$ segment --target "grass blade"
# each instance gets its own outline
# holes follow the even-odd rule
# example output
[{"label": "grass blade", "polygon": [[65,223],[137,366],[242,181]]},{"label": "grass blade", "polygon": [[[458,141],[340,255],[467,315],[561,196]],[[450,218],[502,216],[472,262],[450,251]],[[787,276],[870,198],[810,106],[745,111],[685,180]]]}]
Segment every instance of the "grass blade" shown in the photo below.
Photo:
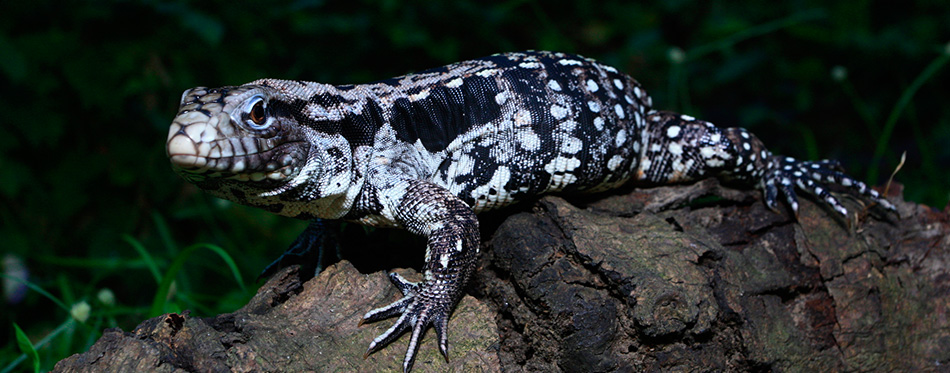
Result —
[{"label": "grass blade", "polygon": [[242,290],[246,290],[245,286],[235,263],[228,253],[218,246],[209,244],[197,244],[188,247],[178,254],[166,272],[153,299],[152,307],[149,313],[149,317],[157,316],[162,314],[172,283],[188,258],[196,251],[203,248],[210,250],[220,256],[224,262],[228,265],[239,286]]},{"label": "grass blade", "polygon": [[27,336],[16,323],[13,323],[16,335],[17,343],[21,351],[28,356],[33,363],[33,372],[39,372],[40,362],[38,354],[32,343]]},{"label": "grass blade", "polygon": [[139,241],[129,235],[123,234],[122,239],[131,245],[142,258],[150,272],[151,272],[157,283],[161,283],[161,276],[160,271],[154,259],[151,255]]},{"label": "grass blade", "polygon": [[867,182],[876,183],[879,170],[879,164],[888,145],[892,133],[898,119],[904,110],[921,86],[929,80],[941,68],[950,60],[950,44],[948,44],[942,53],[929,64],[903,93],[889,115],[880,136],[868,170]]}]

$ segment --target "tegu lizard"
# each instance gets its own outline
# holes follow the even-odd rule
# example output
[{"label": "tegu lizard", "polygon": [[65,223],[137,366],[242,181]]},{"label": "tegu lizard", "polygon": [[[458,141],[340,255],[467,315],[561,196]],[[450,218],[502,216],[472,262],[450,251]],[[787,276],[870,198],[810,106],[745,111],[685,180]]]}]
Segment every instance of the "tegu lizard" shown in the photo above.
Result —
[{"label": "tegu lizard", "polygon": [[412,333],[402,369],[410,371],[423,331],[434,326],[441,354],[447,356],[447,322],[474,268],[480,242],[477,214],[547,193],[593,192],[609,190],[629,182],[672,183],[714,177],[740,182],[763,190],[765,204],[776,210],[781,194],[794,212],[798,209],[796,188],[812,194],[842,215],[848,213],[824,185],[836,184],[850,189],[887,208],[894,207],[865,184],[844,174],[836,161],[803,161],[771,154],[757,137],[742,128],[722,128],[687,115],[653,109],[651,98],[636,80],[612,67],[578,55],[531,51],[499,54],[367,84],[332,85],[296,80],[263,79],[238,86],[190,89],[183,93],[180,109],[169,130],[166,150],[175,170],[188,181],[218,197],[298,219],[338,219],[372,226],[402,228],[427,239],[423,280],[414,284],[393,273],[389,277],[404,296],[394,303],[368,312],[363,319],[370,322],[398,316],[394,325],[371,342],[367,355],[384,347],[409,329]]}]

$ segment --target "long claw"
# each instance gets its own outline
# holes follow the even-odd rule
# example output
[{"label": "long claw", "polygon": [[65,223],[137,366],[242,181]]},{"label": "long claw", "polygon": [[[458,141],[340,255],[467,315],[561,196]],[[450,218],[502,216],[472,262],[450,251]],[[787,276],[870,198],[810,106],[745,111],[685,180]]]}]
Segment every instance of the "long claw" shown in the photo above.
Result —
[{"label": "long claw", "polygon": [[430,325],[434,327],[438,336],[439,348],[443,356],[447,361],[447,325],[453,302],[452,298],[447,297],[443,294],[427,292],[419,283],[410,282],[398,274],[391,273],[390,278],[394,285],[404,294],[402,298],[386,306],[369,311],[364,316],[360,324],[382,320],[394,316],[399,316],[395,324],[373,340],[364,354],[364,358],[375,352],[380,350],[397,339],[408,330],[412,330],[403,365],[404,371],[408,372],[413,366],[424,332]]},{"label": "long claw", "polygon": [[364,355],[364,358],[369,355],[381,349],[402,335],[409,327],[408,313],[403,313],[395,324],[373,340]]},{"label": "long claw", "polygon": [[448,348],[447,327],[447,323],[448,319],[444,317],[434,320],[434,328],[436,332],[439,343],[439,349],[444,358],[447,363],[448,361]]},{"label": "long claw", "polygon": [[798,205],[795,187],[812,194],[831,207],[841,215],[847,217],[847,210],[829,191],[824,185],[829,184],[840,185],[856,192],[878,203],[887,209],[894,210],[894,206],[885,199],[877,192],[862,182],[854,179],[843,173],[840,163],[834,160],[808,161],[799,161],[789,157],[774,157],[769,165],[772,169],[763,176],[762,184],[764,188],[766,201],[771,209],[775,196],[775,183],[785,196],[787,202],[797,215]]},{"label": "long claw", "polygon": [[413,300],[413,296],[404,296],[404,297],[388,305],[371,310],[364,315],[359,325],[369,322],[373,322],[386,319],[400,314],[404,313]]},{"label": "long claw", "polygon": [[414,364],[415,357],[418,351],[419,347],[419,343],[422,335],[426,327],[417,322],[415,326],[413,327],[413,331],[407,349],[403,364],[404,372],[409,372]]}]

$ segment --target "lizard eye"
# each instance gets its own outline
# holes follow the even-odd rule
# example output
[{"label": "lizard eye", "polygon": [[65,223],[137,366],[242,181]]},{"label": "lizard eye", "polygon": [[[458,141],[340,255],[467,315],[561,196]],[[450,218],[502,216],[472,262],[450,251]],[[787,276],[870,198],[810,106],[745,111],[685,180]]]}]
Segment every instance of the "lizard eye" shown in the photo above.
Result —
[{"label": "lizard eye", "polygon": [[265,99],[261,96],[253,96],[245,105],[245,121],[251,128],[259,130],[269,127],[270,121],[267,115]]}]

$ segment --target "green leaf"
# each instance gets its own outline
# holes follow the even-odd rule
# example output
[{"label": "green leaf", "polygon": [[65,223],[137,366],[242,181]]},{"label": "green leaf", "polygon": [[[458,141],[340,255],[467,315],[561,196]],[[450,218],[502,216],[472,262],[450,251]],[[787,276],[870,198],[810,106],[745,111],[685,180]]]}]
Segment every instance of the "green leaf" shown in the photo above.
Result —
[{"label": "green leaf", "polygon": [[32,343],[27,336],[16,323],[13,323],[16,335],[17,342],[19,347],[22,352],[28,356],[33,363],[33,372],[39,372],[40,364],[39,356]]},{"label": "green leaf", "polygon": [[169,293],[172,283],[188,258],[197,250],[203,248],[210,250],[219,255],[229,267],[237,283],[242,290],[246,290],[241,275],[234,261],[227,252],[218,246],[209,244],[197,244],[188,247],[178,254],[165,274],[154,297],[149,317],[157,316],[162,314],[165,307],[166,299]]},{"label": "green leaf", "polygon": [[160,272],[156,263],[154,259],[141,243],[133,237],[125,234],[121,236],[123,240],[130,244],[142,258],[150,272],[151,272],[157,283],[161,283],[161,277]]}]

